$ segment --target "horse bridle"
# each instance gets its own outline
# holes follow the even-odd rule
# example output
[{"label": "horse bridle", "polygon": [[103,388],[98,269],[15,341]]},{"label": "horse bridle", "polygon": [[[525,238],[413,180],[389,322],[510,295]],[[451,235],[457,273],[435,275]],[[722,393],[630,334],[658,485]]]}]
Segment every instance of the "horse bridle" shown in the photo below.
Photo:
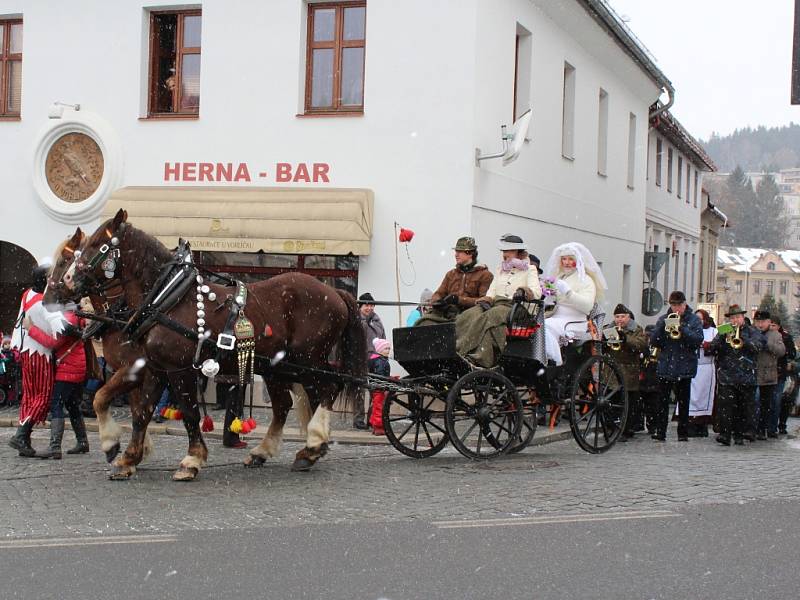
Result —
[{"label": "horse bridle", "polygon": [[[79,292],[83,295],[97,294],[104,299],[104,307],[108,308],[109,301],[120,297],[124,293],[123,284],[117,273],[121,253],[119,247],[119,239],[116,234],[107,228],[105,232],[109,239],[107,243],[102,244],[95,255],[88,260],[82,261],[82,264],[75,262],[75,269],[84,278],[83,287]],[[98,266],[102,269],[107,281],[100,280],[95,274],[95,270]],[[120,292],[112,296],[107,295],[108,290],[120,287]],[[78,249],[73,252],[76,262],[82,257],[82,252]]]}]

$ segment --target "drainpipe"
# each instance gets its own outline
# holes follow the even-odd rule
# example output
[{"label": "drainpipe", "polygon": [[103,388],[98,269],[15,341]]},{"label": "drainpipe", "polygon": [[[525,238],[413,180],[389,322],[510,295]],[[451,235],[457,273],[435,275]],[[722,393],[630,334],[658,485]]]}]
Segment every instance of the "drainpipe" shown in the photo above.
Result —
[{"label": "drainpipe", "polygon": [[673,86],[667,81],[662,82],[663,88],[667,93],[668,97],[668,102],[660,107],[658,107],[653,111],[649,115],[649,122],[651,122],[665,112],[674,104],[675,95],[675,91]]}]

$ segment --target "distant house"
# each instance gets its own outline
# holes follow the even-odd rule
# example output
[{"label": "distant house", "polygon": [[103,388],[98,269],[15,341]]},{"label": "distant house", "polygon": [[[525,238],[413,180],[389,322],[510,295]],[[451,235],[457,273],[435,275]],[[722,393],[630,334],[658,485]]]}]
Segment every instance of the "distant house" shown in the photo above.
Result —
[{"label": "distant house", "polygon": [[790,250],[773,250],[750,248],[722,247],[718,251],[716,301],[724,307],[734,303],[739,304],[750,312],[756,309],[766,295],[772,295],[777,302],[782,300],[791,314],[800,308],[800,251]]}]

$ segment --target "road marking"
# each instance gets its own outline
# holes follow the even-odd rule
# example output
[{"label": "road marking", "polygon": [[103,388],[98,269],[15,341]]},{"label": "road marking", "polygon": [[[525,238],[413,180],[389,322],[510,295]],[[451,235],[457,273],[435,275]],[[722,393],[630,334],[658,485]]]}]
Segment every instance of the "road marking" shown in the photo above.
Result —
[{"label": "road marking", "polygon": [[43,548],[73,546],[91,546],[100,545],[123,544],[169,543],[178,541],[178,537],[173,535],[149,535],[129,536],[113,536],[78,538],[56,538],[34,539],[21,539],[0,541],[0,549]]},{"label": "road marking", "polygon": [[572,523],[600,521],[663,518],[672,518],[681,516],[680,514],[668,511],[630,511],[626,512],[592,513],[565,515],[556,515],[501,519],[483,519],[452,521],[439,521],[430,523],[440,529],[492,527]]}]

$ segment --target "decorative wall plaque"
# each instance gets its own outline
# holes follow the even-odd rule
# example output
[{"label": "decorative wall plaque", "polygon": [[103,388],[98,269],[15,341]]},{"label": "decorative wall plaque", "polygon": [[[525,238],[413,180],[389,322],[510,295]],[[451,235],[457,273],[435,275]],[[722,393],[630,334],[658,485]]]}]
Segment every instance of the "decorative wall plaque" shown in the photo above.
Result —
[{"label": "decorative wall plaque", "polygon": [[103,153],[94,139],[85,133],[77,132],[70,132],[59,137],[51,146],[46,156],[45,173],[48,185],[53,194],[63,201],[71,203],[80,203],[93,195],[98,188],[102,180],[105,166]]}]

